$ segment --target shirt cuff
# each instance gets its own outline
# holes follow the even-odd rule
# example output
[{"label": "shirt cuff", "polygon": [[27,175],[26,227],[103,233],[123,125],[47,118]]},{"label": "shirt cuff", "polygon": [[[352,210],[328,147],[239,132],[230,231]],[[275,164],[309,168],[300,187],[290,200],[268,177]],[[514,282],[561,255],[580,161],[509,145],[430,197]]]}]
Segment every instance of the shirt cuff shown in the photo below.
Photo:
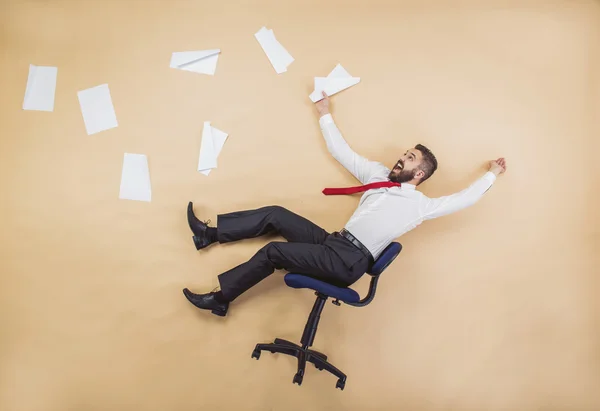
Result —
[{"label": "shirt cuff", "polygon": [[491,183],[493,183],[496,181],[497,177],[495,174],[489,171],[483,176],[483,177]]},{"label": "shirt cuff", "polygon": [[323,125],[334,123],[333,119],[331,114],[325,114],[320,118],[319,122],[321,126],[325,126]]},{"label": "shirt cuff", "polygon": [[489,171],[481,178],[486,181],[487,181],[489,185],[487,189],[485,190],[483,194],[486,194],[491,188],[497,177],[495,174]]}]

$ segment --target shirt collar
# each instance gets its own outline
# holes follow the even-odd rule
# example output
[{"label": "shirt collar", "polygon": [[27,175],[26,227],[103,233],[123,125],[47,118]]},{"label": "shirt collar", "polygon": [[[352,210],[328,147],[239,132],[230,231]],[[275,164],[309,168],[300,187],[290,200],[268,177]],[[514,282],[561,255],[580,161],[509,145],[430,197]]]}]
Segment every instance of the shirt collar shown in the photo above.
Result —
[{"label": "shirt collar", "polygon": [[402,183],[401,184],[401,188],[407,189],[410,190],[415,190],[416,188],[416,186],[412,184]]}]

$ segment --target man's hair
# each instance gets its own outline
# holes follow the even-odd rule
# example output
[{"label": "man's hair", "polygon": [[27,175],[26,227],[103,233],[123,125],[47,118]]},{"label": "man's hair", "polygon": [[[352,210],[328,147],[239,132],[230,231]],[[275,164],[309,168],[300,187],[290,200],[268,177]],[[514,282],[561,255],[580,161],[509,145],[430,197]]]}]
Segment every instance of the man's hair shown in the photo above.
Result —
[{"label": "man's hair", "polygon": [[434,154],[426,147],[420,144],[415,145],[415,149],[419,150],[422,154],[423,159],[419,169],[424,172],[424,176],[419,183],[420,184],[427,180],[437,170],[438,164],[437,160]]}]

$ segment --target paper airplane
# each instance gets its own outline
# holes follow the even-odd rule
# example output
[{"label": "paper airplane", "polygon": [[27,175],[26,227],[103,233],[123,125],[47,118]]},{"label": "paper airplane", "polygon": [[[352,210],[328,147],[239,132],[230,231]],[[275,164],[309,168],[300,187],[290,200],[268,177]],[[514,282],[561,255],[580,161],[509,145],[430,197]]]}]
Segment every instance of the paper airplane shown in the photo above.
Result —
[{"label": "paper airplane", "polygon": [[37,66],[30,64],[28,78],[23,105],[23,110],[53,111],[54,106],[57,72],[57,67],[49,66]]},{"label": "paper airplane", "polygon": [[316,102],[323,99],[322,92],[323,90],[329,96],[333,95],[350,87],[360,82],[360,77],[352,77],[339,63],[329,74],[327,77],[314,77],[314,90],[309,96],[312,101]]},{"label": "paper airplane", "polygon": [[199,73],[211,75],[215,74],[217,62],[219,57],[220,49],[213,49],[211,50],[190,51],[178,52],[174,52],[171,59],[170,66],[172,68]]},{"label": "paper airplane", "polygon": [[123,163],[119,199],[142,201],[151,202],[151,186],[150,179],[147,156],[143,154],[133,154],[125,153]]},{"label": "paper airplane", "polygon": [[295,60],[289,53],[276,39],[272,29],[267,29],[266,27],[262,27],[255,35],[255,36],[276,72],[280,74],[287,71],[287,67]]},{"label": "paper airplane", "polygon": [[228,136],[228,134],[211,126],[209,121],[205,121],[204,125],[198,163],[198,171],[207,176],[210,174],[210,170],[217,167],[217,158],[221,151]]}]

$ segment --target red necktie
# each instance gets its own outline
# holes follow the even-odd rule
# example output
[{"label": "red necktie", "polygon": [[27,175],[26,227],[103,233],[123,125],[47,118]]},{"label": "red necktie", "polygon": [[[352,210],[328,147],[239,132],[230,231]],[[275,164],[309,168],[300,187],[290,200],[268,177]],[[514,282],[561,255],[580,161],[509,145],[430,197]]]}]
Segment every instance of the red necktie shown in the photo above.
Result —
[{"label": "red necktie", "polygon": [[364,185],[360,186],[343,188],[326,188],[323,190],[323,194],[328,195],[346,195],[353,194],[366,191],[372,189],[381,188],[400,187],[402,184],[389,181],[383,182],[377,182]]}]

